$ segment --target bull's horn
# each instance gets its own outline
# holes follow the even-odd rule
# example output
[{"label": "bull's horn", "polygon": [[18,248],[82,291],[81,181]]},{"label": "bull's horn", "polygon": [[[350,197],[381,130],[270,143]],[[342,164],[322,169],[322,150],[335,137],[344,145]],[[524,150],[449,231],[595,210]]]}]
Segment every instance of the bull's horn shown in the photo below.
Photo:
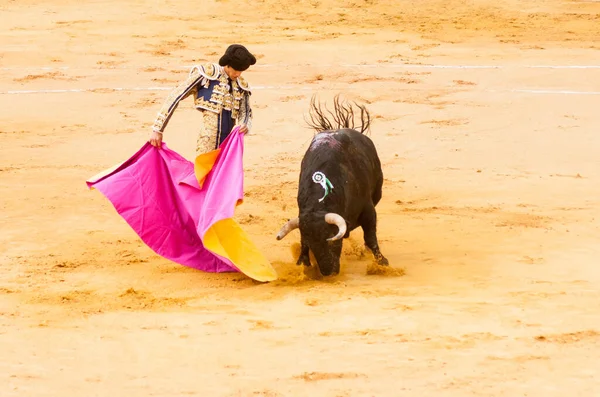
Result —
[{"label": "bull's horn", "polygon": [[327,213],[325,216],[325,221],[330,224],[338,226],[339,230],[337,235],[331,238],[327,239],[327,241],[333,241],[338,240],[344,236],[347,230],[347,226],[345,220],[339,215],[335,213]]},{"label": "bull's horn", "polygon": [[298,217],[288,221],[281,229],[277,236],[277,240],[281,240],[282,239],[289,233],[293,230],[298,228],[299,226],[299,219]]}]

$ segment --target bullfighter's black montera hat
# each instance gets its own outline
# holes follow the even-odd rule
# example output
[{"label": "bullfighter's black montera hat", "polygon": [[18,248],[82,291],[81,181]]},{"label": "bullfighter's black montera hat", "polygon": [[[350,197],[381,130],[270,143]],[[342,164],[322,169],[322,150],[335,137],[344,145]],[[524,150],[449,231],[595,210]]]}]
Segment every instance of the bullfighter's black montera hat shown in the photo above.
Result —
[{"label": "bullfighter's black montera hat", "polygon": [[256,58],[243,45],[237,44],[231,44],[227,49],[224,54],[219,60],[219,66],[229,66],[238,71],[244,71],[256,63]]}]

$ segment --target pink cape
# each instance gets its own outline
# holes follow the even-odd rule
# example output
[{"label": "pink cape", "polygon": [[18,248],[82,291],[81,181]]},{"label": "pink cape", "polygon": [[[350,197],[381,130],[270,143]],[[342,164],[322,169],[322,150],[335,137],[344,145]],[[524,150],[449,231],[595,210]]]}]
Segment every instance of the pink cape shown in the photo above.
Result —
[{"label": "pink cape", "polygon": [[242,272],[259,281],[270,281],[276,279],[275,271],[233,219],[235,207],[243,202],[243,135],[235,128],[219,149],[198,157],[194,164],[163,144],[160,149],[154,147],[148,142],[130,158],[121,164],[105,171],[86,182],[90,189],[96,188],[111,202],[118,213],[153,251],[166,258],[182,265],[207,272]]}]

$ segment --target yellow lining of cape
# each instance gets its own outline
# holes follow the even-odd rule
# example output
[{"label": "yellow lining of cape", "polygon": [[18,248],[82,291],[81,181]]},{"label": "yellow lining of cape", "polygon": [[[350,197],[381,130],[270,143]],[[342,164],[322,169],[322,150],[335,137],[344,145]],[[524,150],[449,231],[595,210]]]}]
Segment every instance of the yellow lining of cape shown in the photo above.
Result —
[{"label": "yellow lining of cape", "polygon": [[[277,279],[277,273],[268,260],[252,242],[246,233],[232,217],[218,221],[208,229],[203,237],[203,243],[205,248],[214,253],[231,261],[237,269],[249,277],[262,282],[273,281]],[[194,171],[200,187],[202,187],[206,177],[213,167],[221,149],[217,149],[203,154],[195,158],[194,165]],[[236,202],[236,208],[244,201],[241,199]]]},{"label": "yellow lining of cape", "polygon": [[194,162],[194,172],[201,189],[202,187],[207,175],[212,169],[221,150],[219,147],[218,149],[205,153],[201,155],[197,156]]}]

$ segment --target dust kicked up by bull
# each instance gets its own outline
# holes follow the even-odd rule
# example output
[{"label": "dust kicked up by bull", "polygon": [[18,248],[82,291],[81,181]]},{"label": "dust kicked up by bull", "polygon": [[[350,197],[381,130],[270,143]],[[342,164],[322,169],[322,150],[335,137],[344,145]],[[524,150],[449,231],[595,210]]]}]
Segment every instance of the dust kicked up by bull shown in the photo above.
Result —
[{"label": "dust kicked up by bull", "polygon": [[[338,274],[340,270],[340,260],[343,238],[349,238],[350,232],[359,227],[363,228],[365,245],[370,249],[379,265],[388,265],[388,261],[380,251],[377,236],[377,213],[375,208],[382,196],[383,174],[379,157],[375,145],[367,135],[370,129],[371,117],[365,106],[340,100],[339,95],[334,98],[334,108],[332,112],[312,98],[309,111],[310,119],[307,123],[316,132],[301,162],[297,199],[299,216],[290,220],[280,230],[277,239],[281,240],[294,229],[300,229],[301,250],[297,265],[311,266],[309,251],[312,251],[321,275],[325,276]],[[361,127],[355,128],[355,109],[360,112]]]}]

